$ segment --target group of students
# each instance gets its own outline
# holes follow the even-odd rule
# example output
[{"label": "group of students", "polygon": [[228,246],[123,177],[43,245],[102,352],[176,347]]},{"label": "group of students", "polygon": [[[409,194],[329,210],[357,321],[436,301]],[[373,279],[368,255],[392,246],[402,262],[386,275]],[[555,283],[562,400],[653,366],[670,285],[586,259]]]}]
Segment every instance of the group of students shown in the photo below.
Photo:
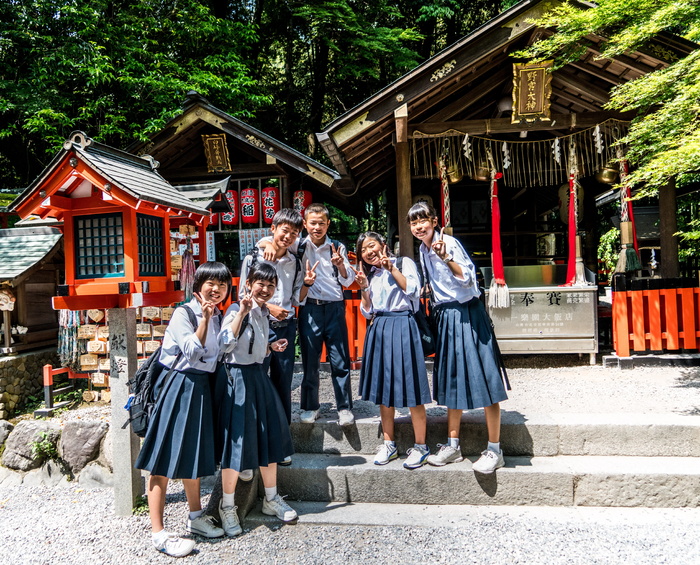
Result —
[{"label": "group of students", "polygon": [[[350,266],[344,245],[326,236],[331,223],[327,208],[319,203],[308,206],[303,219],[298,212],[285,208],[274,216],[270,232],[242,262],[238,302],[233,303],[222,318],[219,306],[231,293],[231,274],[224,264],[207,261],[196,270],[193,300],[184,306],[196,315],[196,328],[182,307],[175,310],[164,338],[160,361],[163,366],[159,397],[135,467],[149,471],[148,497],[153,543],[157,550],[176,557],[191,553],[195,541],[168,533],[162,523],[168,479],[182,479],[189,508],[187,531],[210,538],[239,535],[242,531],[233,501],[237,480],[250,480],[258,467],[265,490],[262,512],[289,522],[298,516],[277,492],[277,465],[291,465],[291,391],[294,363],[294,341],[298,328],[304,373],[301,386],[301,422],[311,424],[318,418],[320,357],[324,343],[328,352],[340,426],[353,425],[350,364],[343,292],[355,280],[361,289],[361,313],[371,321],[366,335],[360,379],[360,397],[379,405],[384,441],[373,462],[380,466],[398,458],[394,434],[395,408],[409,408],[416,440],[403,464],[410,470],[428,463],[437,467],[463,460],[458,442],[463,409],[485,408],[489,444],[472,469],[488,474],[505,465],[500,447],[500,402],[507,398],[508,379],[488,316],[482,304],[474,266],[458,240],[437,230],[437,213],[423,201],[411,207],[407,218],[413,235],[420,240],[420,263],[431,293],[437,325],[437,342],[433,378],[433,399],[448,408],[448,439],[432,456],[426,444],[426,405],[431,397],[420,336],[414,317],[423,285],[415,263],[407,257],[394,258],[381,234],[366,232],[357,239],[357,266]],[[213,475],[218,464],[221,470],[223,496],[219,506],[220,527],[201,508],[200,477]],[[303,227],[309,235],[298,239]]]}]

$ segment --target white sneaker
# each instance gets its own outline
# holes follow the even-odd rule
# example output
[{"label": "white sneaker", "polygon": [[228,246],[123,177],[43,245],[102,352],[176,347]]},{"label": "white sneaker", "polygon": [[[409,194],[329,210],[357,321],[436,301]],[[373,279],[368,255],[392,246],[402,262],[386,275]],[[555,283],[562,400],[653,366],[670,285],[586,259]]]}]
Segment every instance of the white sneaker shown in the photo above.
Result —
[{"label": "white sneaker", "polygon": [[236,510],[237,506],[225,507],[222,506],[223,501],[220,501],[219,506],[219,513],[223,529],[226,535],[230,537],[239,536],[242,532],[242,530]]},{"label": "white sneaker", "polygon": [[483,451],[480,458],[472,465],[472,469],[476,472],[487,474],[493,473],[497,469],[503,467],[505,464],[502,451],[498,453],[488,449]]},{"label": "white sneaker", "polygon": [[210,515],[205,515],[203,514],[193,520],[187,519],[187,531],[207,538],[216,538],[224,536],[224,530],[216,526],[213,521],[213,517]]},{"label": "white sneaker", "polygon": [[173,534],[167,534],[167,537],[163,539],[163,541],[159,543],[154,543],[154,547],[159,551],[173,557],[183,557],[190,554],[195,546],[195,541],[191,539],[181,538]]},{"label": "white sneaker", "polygon": [[377,456],[375,456],[374,463],[376,465],[384,465],[389,463],[389,462],[398,458],[397,448],[389,446],[385,443],[378,448]]},{"label": "white sneaker", "polygon": [[254,476],[254,471],[251,469],[245,469],[247,470],[240,471],[239,474],[239,479],[244,482],[251,482]]},{"label": "white sneaker", "polygon": [[355,420],[354,415],[349,409],[338,410],[338,424],[343,427],[353,425]]},{"label": "white sneaker", "polygon": [[319,410],[306,410],[301,413],[300,418],[300,422],[307,424],[313,424],[318,417]]},{"label": "white sneaker", "polygon": [[430,456],[430,452],[427,448],[423,448],[418,446],[415,446],[407,451],[408,456],[403,465],[404,468],[409,469],[414,469],[418,468],[422,466],[427,462],[427,458]]},{"label": "white sneaker", "polygon": [[460,448],[454,448],[447,444],[438,444],[439,450],[437,454],[431,455],[427,458],[427,462],[431,465],[436,466],[443,466],[449,463],[454,463],[463,461],[463,457]]},{"label": "white sneaker", "polygon": [[274,515],[281,520],[287,522],[295,520],[298,516],[295,510],[289,506],[283,498],[278,493],[273,499],[269,501],[265,497],[263,500],[262,509],[262,513],[268,515]]}]

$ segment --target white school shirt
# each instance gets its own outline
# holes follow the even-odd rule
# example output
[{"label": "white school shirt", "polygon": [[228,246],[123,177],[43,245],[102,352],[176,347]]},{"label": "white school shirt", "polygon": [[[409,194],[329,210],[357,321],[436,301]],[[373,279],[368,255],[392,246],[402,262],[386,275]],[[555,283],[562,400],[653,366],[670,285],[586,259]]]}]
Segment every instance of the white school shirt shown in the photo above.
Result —
[{"label": "white school shirt", "polygon": [[[428,275],[426,282],[430,283],[436,305],[454,301],[464,303],[480,295],[476,274],[476,268],[460,243],[454,237],[444,234],[443,239],[446,245],[447,255],[451,255],[453,259],[462,269],[463,278],[459,278],[454,275],[447,264],[430,248],[423,243],[420,245],[421,262]],[[434,232],[433,242],[440,238],[438,232]]]},{"label": "white school shirt", "polygon": [[[409,257],[403,257],[401,267],[401,271],[406,279],[406,290],[404,291],[400,288],[392,274],[384,268],[372,268],[373,274],[369,284],[369,296],[371,303],[370,311],[365,310],[361,301],[360,310],[364,317],[369,319],[376,312],[390,312],[409,311],[414,312],[418,310],[418,306],[420,290],[420,281],[416,265]],[[392,264],[396,264],[397,258],[391,257]]]},{"label": "white school shirt", "polygon": [[349,263],[345,246],[341,244],[338,250],[343,258],[347,276],[342,278],[339,268],[337,278],[331,261],[332,251],[330,238],[326,236],[324,243],[317,247],[307,235],[304,253],[302,259],[302,269],[306,269],[306,260],[312,266],[319,261],[316,271],[316,278],[314,283],[308,290],[307,298],[328,301],[343,301],[343,290],[341,286],[346,287],[350,286],[354,280],[355,274]]},{"label": "white school shirt", "polygon": [[[232,304],[228,309],[224,318],[218,338],[218,342],[225,362],[243,365],[249,365],[263,362],[268,353],[269,321],[267,308],[259,306],[254,299],[253,304],[249,314],[248,323],[239,336],[235,337],[231,328],[233,320],[241,306],[237,303]],[[252,353],[249,353],[250,342],[254,332],[255,336]]]},{"label": "white school shirt", "polygon": [[[257,261],[268,263],[274,266],[278,277],[278,283],[273,296],[268,302],[272,304],[280,306],[289,312],[287,319],[293,318],[295,314],[293,307],[299,305],[299,292],[303,282],[304,273],[301,269],[297,277],[297,260],[295,256],[288,251],[280,258],[274,261],[267,261],[262,258],[262,252],[259,251]],[[243,297],[243,291],[252,260],[251,255],[246,255],[242,262],[238,295],[239,299]],[[270,316],[270,320],[278,320],[274,317]]]},{"label": "white school shirt", "polygon": [[[221,317],[215,313],[209,320],[205,342],[203,345],[195,334],[197,327],[192,327],[188,314],[183,308],[176,308],[166,330],[159,359],[162,364],[178,371],[184,371],[190,368],[212,373],[216,368],[219,355],[218,339]],[[198,326],[202,319],[202,310],[198,301],[194,299],[187,304],[195,314]],[[181,350],[184,354],[173,368],[173,364]]]}]

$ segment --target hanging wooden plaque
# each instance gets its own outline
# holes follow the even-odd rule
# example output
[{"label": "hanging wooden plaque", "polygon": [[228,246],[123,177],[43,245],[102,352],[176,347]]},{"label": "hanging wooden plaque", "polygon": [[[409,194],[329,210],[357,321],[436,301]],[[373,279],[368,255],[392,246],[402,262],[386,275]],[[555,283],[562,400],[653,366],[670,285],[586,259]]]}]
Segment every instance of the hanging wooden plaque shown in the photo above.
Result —
[{"label": "hanging wooden plaque", "polygon": [[136,324],[137,337],[143,338],[144,337],[150,338],[152,334],[151,333],[151,324],[144,323]]},{"label": "hanging wooden plaque", "polygon": [[175,309],[176,308],[169,307],[166,307],[162,308],[162,318],[160,318],[164,321],[168,321],[170,320]]},{"label": "hanging wooden plaque", "polygon": [[97,326],[90,324],[84,324],[80,326],[79,325],[77,335],[78,339],[91,339],[95,338],[97,330]]},{"label": "hanging wooden plaque", "polygon": [[91,354],[84,354],[80,356],[80,364],[81,370],[86,371],[93,371],[98,369],[98,359],[97,355]]},{"label": "hanging wooden plaque", "polygon": [[161,324],[157,325],[153,325],[153,337],[156,338],[160,338],[164,337],[166,329],[167,329],[167,325]]},{"label": "hanging wooden plaque", "polygon": [[550,101],[552,89],[551,85],[553,61],[544,61],[537,63],[515,63],[513,67],[514,71],[512,123],[524,123],[538,121],[547,121],[551,119]]},{"label": "hanging wooden plaque", "polygon": [[208,167],[208,173],[232,172],[227,145],[226,134],[212,134],[210,135],[201,135],[204,146]]}]

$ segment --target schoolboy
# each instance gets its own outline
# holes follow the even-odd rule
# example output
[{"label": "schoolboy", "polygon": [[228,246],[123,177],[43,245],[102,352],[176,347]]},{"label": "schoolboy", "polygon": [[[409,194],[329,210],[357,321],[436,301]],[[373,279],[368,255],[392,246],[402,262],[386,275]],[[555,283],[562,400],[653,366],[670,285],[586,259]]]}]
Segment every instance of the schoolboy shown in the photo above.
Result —
[{"label": "schoolboy", "polygon": [[[287,208],[279,211],[274,215],[271,227],[274,258],[265,259],[261,250],[257,249],[243,259],[241,270],[240,281],[246,280],[252,263],[256,261],[264,261],[273,264],[278,276],[278,283],[273,296],[266,304],[269,311],[270,329],[274,336],[271,341],[286,339],[290,345],[283,351],[274,351],[264,360],[263,367],[265,373],[269,371],[270,379],[282,402],[288,423],[291,423],[291,388],[294,370],[295,352],[296,321],[294,307],[298,305],[299,293],[302,285],[304,274],[296,256],[289,251],[289,247],[296,242],[303,226],[302,216],[295,210]],[[244,285],[240,284],[239,299],[243,296]],[[286,459],[283,464],[289,464]]]},{"label": "schoolboy", "polygon": [[301,419],[302,423],[312,423],[317,419],[319,410],[319,376],[322,347],[325,342],[330,363],[332,381],[338,412],[338,423],[342,426],[353,425],[349,351],[343,288],[351,285],[354,280],[354,272],[350,266],[345,246],[328,238],[327,233],[331,223],[328,210],[323,204],[313,203],[304,212],[304,226],[309,235],[299,244],[303,249],[302,264],[305,268],[304,282],[299,295],[299,332],[304,373],[301,388],[300,406],[302,410]]}]

